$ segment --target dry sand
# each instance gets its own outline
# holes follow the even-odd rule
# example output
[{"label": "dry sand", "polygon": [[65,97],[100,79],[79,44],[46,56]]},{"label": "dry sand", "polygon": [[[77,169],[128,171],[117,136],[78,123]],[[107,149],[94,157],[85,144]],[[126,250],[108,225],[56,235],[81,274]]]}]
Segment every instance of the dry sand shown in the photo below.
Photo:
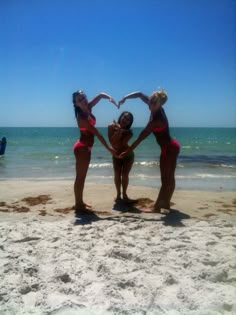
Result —
[{"label": "dry sand", "polygon": [[73,183],[69,181],[19,181],[7,180],[0,183],[0,314],[9,315],[33,314],[70,315],[144,314],[149,315],[205,315],[236,314],[236,201],[234,192],[226,192],[190,191],[176,190],[173,199],[174,204],[169,214],[149,214],[140,212],[143,208],[152,204],[158,193],[157,189],[133,186],[129,188],[129,197],[138,199],[138,203],[132,206],[114,203],[115,190],[113,185],[85,184],[85,201],[93,205],[94,215],[81,217],[75,220],[73,210]]}]

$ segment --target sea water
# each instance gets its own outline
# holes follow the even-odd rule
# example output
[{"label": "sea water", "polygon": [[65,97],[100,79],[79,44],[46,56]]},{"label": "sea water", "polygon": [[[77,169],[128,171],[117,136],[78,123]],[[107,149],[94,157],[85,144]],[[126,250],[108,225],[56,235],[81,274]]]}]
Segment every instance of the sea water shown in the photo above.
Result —
[{"label": "sea water", "polygon": [[[0,128],[0,138],[5,136],[7,140],[5,155],[0,157],[0,179],[24,179],[47,180],[53,179],[74,180],[75,174],[75,160],[73,152],[73,145],[80,135],[78,128],[38,128],[30,127],[8,128]],[[172,138],[176,138],[182,147],[178,159],[176,171],[176,189],[232,190],[236,190],[236,128],[170,128]],[[159,163],[160,149],[151,133],[135,150],[135,162],[130,174],[130,184],[143,186],[160,187],[160,176]],[[87,176],[87,182],[98,183],[113,183],[113,172],[111,155],[95,137],[90,166]],[[133,137],[130,143],[138,136],[142,128],[133,128]],[[102,134],[107,141],[107,128],[98,128]]]}]

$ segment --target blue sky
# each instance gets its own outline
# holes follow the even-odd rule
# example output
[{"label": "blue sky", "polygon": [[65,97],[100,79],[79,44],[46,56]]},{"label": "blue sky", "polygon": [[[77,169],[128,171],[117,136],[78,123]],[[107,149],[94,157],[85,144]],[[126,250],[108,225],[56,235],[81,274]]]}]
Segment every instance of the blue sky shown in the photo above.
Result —
[{"label": "blue sky", "polygon": [[[117,101],[125,94],[139,90],[149,95],[159,87],[163,87],[168,91],[169,99],[165,109],[172,127],[231,127],[236,126],[236,0],[230,0],[109,0],[7,0],[0,0],[0,116],[0,126],[76,126],[71,99],[71,94],[78,89],[83,89],[90,99],[101,91],[111,94]],[[129,100],[118,110],[106,100],[102,100],[94,109],[98,126],[106,126],[124,110],[130,110],[134,115],[134,126],[144,126],[150,114],[147,107],[140,100]]]}]

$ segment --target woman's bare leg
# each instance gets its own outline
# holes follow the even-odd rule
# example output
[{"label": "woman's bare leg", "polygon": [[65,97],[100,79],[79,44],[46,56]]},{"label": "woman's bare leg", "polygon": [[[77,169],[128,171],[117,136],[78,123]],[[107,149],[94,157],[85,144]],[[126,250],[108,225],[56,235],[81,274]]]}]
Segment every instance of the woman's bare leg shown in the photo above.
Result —
[{"label": "woman's bare leg", "polygon": [[175,172],[177,160],[178,152],[175,150],[171,150],[169,151],[167,156],[165,156],[161,155],[160,160],[161,182],[162,184],[158,197],[154,206],[154,211],[160,211],[161,208],[169,209],[170,207],[170,201],[172,197],[173,193],[175,189]]},{"label": "woman's bare leg", "polygon": [[132,166],[134,162],[134,155],[133,153],[130,157],[123,160],[122,178],[122,186],[123,196],[124,200],[129,200],[127,193],[127,189],[129,184],[129,174],[131,170]]},{"label": "woman's bare leg", "polygon": [[91,152],[86,149],[88,148],[83,147],[75,150],[76,164],[76,176],[74,184],[75,204],[75,209],[85,209],[86,207],[84,202],[83,201],[83,193],[85,181],[90,161],[91,157]]},{"label": "woman's bare leg", "polygon": [[114,177],[114,181],[117,193],[116,198],[115,200],[118,201],[121,199],[121,179],[122,165],[122,161],[120,159],[114,158],[113,159],[113,163]]}]

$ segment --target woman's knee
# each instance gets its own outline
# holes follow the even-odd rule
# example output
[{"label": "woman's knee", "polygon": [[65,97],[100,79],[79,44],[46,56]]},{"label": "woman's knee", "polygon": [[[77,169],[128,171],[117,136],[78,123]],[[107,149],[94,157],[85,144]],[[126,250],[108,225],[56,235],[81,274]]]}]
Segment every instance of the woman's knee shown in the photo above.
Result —
[{"label": "woman's knee", "polygon": [[169,184],[175,182],[175,176],[174,178],[173,174],[172,174],[168,176],[163,175],[165,176],[162,175],[161,178],[162,183]]},{"label": "woman's knee", "polygon": [[122,181],[127,181],[129,178],[129,172],[123,172],[122,175]]}]

